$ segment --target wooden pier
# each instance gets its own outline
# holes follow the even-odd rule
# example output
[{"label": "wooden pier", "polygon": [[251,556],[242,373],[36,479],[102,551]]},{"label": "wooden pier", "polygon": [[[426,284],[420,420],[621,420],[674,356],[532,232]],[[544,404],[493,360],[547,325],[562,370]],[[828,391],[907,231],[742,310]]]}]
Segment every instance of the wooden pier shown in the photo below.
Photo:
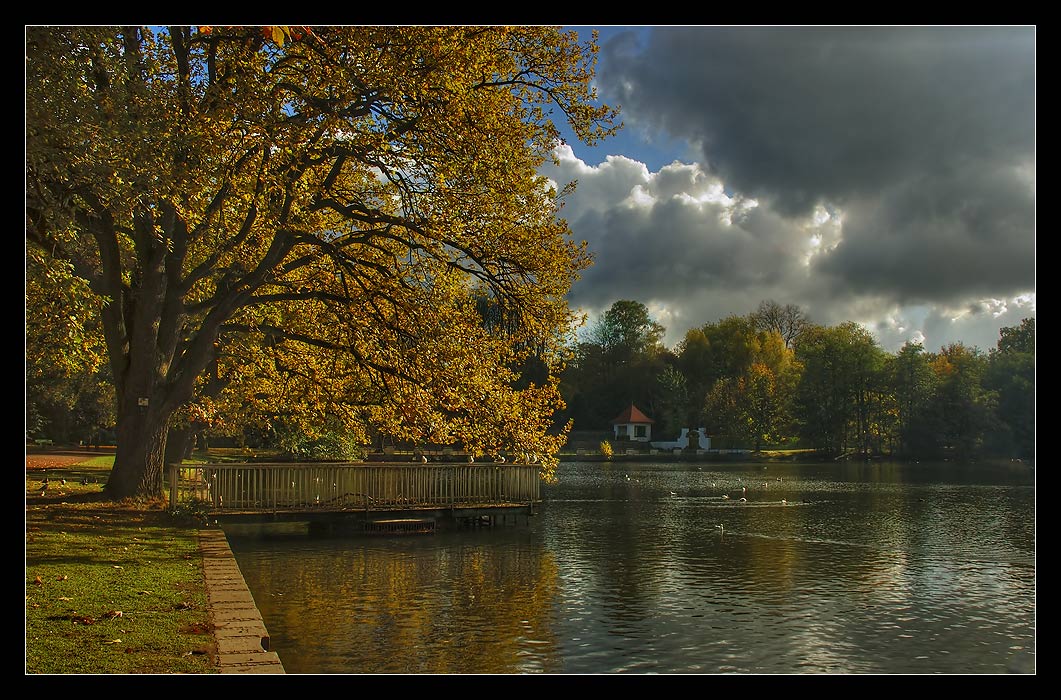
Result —
[{"label": "wooden pier", "polygon": [[539,468],[535,465],[503,464],[305,463],[251,463],[243,464],[169,465],[169,497],[171,509],[192,502],[205,509],[210,518],[232,521],[305,521],[329,524],[345,521],[367,532],[434,531],[434,525],[410,526],[412,521],[448,521],[492,524],[519,515],[531,515],[541,501]]}]

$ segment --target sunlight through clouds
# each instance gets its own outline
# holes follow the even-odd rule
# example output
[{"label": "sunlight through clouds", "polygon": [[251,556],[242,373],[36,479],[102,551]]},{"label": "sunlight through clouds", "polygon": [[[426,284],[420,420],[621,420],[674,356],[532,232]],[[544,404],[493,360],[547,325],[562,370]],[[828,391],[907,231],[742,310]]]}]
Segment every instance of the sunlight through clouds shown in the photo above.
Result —
[{"label": "sunlight through clouds", "polygon": [[1033,27],[792,28],[774,27],[610,27],[603,31],[597,82],[603,102],[621,105],[628,130],[592,149],[573,142],[557,149],[557,162],[542,169],[557,184],[579,181],[563,212],[577,239],[586,239],[596,262],[571,292],[573,305],[602,310],[618,299],[637,300],[668,314],[666,343],[681,337],[687,328],[750,312],[764,299],[799,305],[815,323],[862,322],[891,350],[918,338],[929,347],[960,341],[988,349],[996,344],[999,328],[1035,314],[1035,32]]}]

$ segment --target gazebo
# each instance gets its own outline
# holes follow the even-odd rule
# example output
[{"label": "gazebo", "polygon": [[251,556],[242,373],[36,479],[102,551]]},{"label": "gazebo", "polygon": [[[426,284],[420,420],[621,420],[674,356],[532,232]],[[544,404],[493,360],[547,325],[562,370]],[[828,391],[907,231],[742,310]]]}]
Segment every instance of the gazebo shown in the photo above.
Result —
[{"label": "gazebo", "polygon": [[654,421],[632,404],[612,421],[613,427],[616,440],[628,440],[642,442],[648,442],[651,438],[651,427]]}]

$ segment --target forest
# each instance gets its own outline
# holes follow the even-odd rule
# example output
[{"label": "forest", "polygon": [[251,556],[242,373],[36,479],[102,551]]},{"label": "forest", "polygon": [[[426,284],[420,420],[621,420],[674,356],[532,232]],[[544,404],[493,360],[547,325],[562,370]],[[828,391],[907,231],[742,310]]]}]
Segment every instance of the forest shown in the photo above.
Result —
[{"label": "forest", "polygon": [[573,349],[571,360],[562,375],[561,392],[568,405],[563,417],[572,419],[576,430],[609,430],[610,420],[632,401],[654,421],[653,436],[671,440],[684,427],[705,427],[715,448],[801,447],[832,455],[853,454],[935,459],[970,459],[986,455],[1025,459],[1035,457],[1035,319],[1026,317],[1019,326],[1002,328],[996,347],[986,351],[957,342],[933,351],[910,342],[894,353],[884,350],[869,331],[852,321],[826,327],[812,323],[798,306],[766,300],[747,316],[734,315],[690,329],[673,349],[662,345],[665,328],[651,318],[646,304],[628,299],[614,302]]}]

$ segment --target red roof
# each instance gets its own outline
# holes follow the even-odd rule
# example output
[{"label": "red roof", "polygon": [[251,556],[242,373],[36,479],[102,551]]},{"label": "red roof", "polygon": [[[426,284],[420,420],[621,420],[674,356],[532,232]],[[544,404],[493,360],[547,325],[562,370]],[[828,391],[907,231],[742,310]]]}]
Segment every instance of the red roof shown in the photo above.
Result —
[{"label": "red roof", "polygon": [[614,425],[617,424],[652,424],[655,422],[638,409],[635,405],[632,404],[618,416],[610,422]]}]

